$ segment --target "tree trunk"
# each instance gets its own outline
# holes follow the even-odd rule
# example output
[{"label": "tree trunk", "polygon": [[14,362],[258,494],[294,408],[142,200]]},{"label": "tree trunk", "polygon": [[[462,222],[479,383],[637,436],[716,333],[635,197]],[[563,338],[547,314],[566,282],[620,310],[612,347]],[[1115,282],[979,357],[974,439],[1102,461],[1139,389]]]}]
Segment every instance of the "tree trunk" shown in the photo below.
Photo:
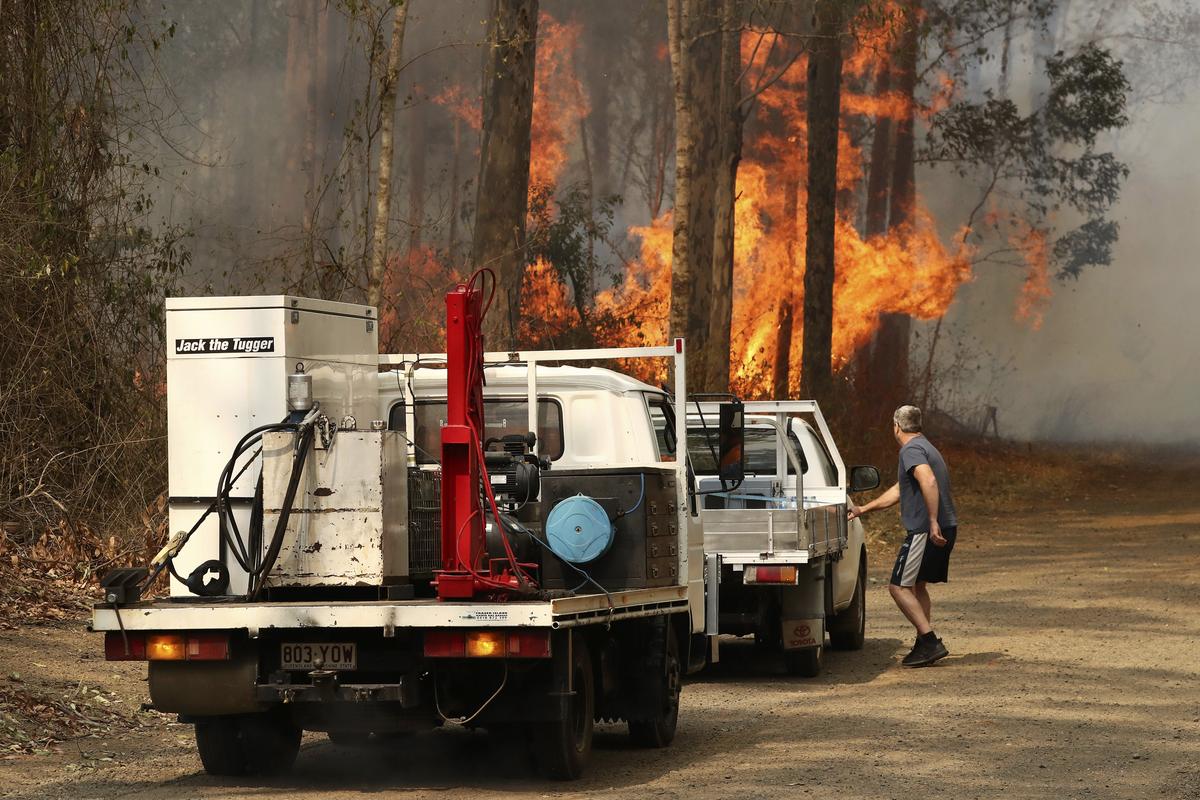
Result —
[{"label": "tree trunk", "polygon": [[787,243],[789,272],[785,282],[785,292],[780,301],[773,375],[773,398],[786,400],[790,395],[790,355],[792,347],[795,298],[794,292],[796,268],[797,222],[799,195],[799,177],[788,175],[785,180],[782,230],[784,239]]},{"label": "tree trunk", "polygon": [[448,223],[447,242],[448,263],[451,268],[456,267],[458,254],[458,225],[460,210],[460,196],[461,130],[462,122],[458,115],[454,115],[453,123],[452,148],[450,170],[450,196],[449,201],[450,215]]},{"label": "tree trunk", "polygon": [[[305,130],[305,111],[310,68],[307,30],[308,4],[298,4],[286,11],[288,21],[284,86],[285,130],[290,133]],[[284,135],[281,139],[285,156],[284,185],[280,194],[280,210],[283,224],[290,224],[294,220],[293,213],[297,208],[298,197],[300,213],[304,213],[303,198],[306,194],[303,167],[304,136]]]},{"label": "tree trunk", "polygon": [[489,34],[490,54],[485,72],[480,174],[472,252],[473,267],[493,267],[498,278],[494,309],[486,321],[486,334],[495,347],[515,348],[520,316],[520,292],[526,261],[525,240],[538,11],[538,0],[493,0]]},{"label": "tree trunk", "polygon": [[721,0],[721,45],[720,104],[716,122],[718,130],[718,162],[716,174],[712,273],[710,293],[711,303],[703,356],[705,373],[702,385],[710,392],[728,392],[729,378],[733,297],[736,178],[741,155],[744,115],[740,106],[741,94],[738,79],[742,68],[741,57],[738,0]]},{"label": "tree trunk", "polygon": [[[688,281],[683,289],[688,295],[686,318],[680,319],[691,356],[688,361],[688,382],[692,389],[707,391],[707,362],[713,351],[708,346],[708,319],[713,299],[713,253],[716,218],[716,190],[722,168],[719,135],[720,125],[713,122],[719,118],[721,103],[721,0],[683,0],[691,8],[685,60],[689,131],[688,168],[689,191],[686,228],[688,239],[688,264],[685,268]],[[677,217],[684,213],[677,209]]]},{"label": "tree trunk", "polygon": [[427,148],[428,100],[424,99],[409,110],[410,121],[408,187],[408,213],[410,229],[408,243],[408,251],[413,254],[422,247],[422,235],[425,222],[425,205]]},{"label": "tree trunk", "polygon": [[[911,2],[906,9],[905,27],[896,55],[894,71],[896,89],[905,100],[905,110],[895,122],[895,148],[892,163],[889,228],[903,236],[913,223],[915,196],[914,173],[914,97],[916,78],[918,2]],[[869,365],[868,395],[877,403],[880,412],[894,408],[907,398],[909,390],[909,351],[911,331],[911,319],[907,314],[889,313],[882,315],[871,350]]]},{"label": "tree trunk", "polygon": [[814,4],[815,37],[809,63],[807,116],[808,130],[807,159],[808,167],[803,332],[801,383],[803,392],[819,399],[825,398],[832,384],[833,293],[835,274],[834,252],[837,197],[837,170],[840,111],[841,49],[840,42],[841,18],[839,0],[816,0]]},{"label": "tree trunk", "polygon": [[401,0],[395,7],[391,40],[388,51],[386,71],[381,82],[380,109],[381,118],[380,131],[380,146],[377,177],[375,218],[373,229],[370,266],[368,280],[367,304],[378,309],[381,301],[381,293],[386,266],[391,194],[391,178],[394,140],[393,136],[397,86],[401,52],[408,9],[408,0]]},{"label": "tree trunk", "polygon": [[689,231],[691,196],[692,153],[693,149],[691,111],[688,88],[689,82],[689,50],[687,43],[692,28],[691,21],[694,0],[667,0],[668,12],[668,42],[673,81],[675,116],[675,175],[673,221],[671,292],[668,335],[673,338],[685,336],[690,312],[691,255],[689,251],[690,240]]},{"label": "tree trunk", "polygon": [[[891,157],[892,121],[890,115],[881,114],[876,119],[870,155],[865,218],[865,234],[868,238],[886,233],[888,225],[888,192],[892,166]],[[884,100],[891,89],[891,62],[885,55],[878,68],[875,93],[877,99]]]}]

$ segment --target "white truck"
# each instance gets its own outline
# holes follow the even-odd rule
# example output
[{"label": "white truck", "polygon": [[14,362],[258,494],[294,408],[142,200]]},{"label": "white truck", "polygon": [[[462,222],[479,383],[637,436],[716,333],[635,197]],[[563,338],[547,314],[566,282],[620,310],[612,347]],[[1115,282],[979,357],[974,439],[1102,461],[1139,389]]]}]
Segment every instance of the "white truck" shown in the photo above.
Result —
[{"label": "white truck", "polygon": [[[791,410],[749,415],[745,432],[730,414],[718,428],[727,460],[746,435],[749,471],[737,487],[726,487],[674,451],[692,424],[676,412],[686,395],[684,342],[664,347],[478,354],[481,426],[477,439],[487,478],[466,494],[479,510],[447,531],[447,481],[462,487],[465,475],[447,460],[464,384],[446,354],[378,355],[373,308],[276,296],[169,300],[167,314],[171,529],[180,532],[153,563],[172,574],[170,598],[141,599],[151,579],[144,570],[118,570],[104,578],[105,600],[94,608],[92,628],[104,633],[107,659],[148,661],[151,704],[193,724],[205,770],[229,776],[290,768],[304,730],[326,731],[334,741],[351,742],[452,722],[528,737],[537,763],[553,778],[578,778],[588,760],[595,720],[625,721],[636,745],[662,748],[674,738],[683,673],[700,669],[716,655],[719,633],[747,633],[746,572],[760,570],[756,588],[777,595],[782,649],[798,653],[823,643],[827,615],[836,646],[862,582],[847,583],[845,562],[861,575],[861,529],[845,527],[845,471],[834,448],[826,486],[811,473],[821,454],[791,445],[782,449],[800,470],[775,489],[757,467],[759,431],[793,426]],[[804,497],[804,506],[767,514],[767,528],[730,546],[723,520],[755,504],[753,494]],[[649,360],[665,372],[675,391],[666,391],[610,370],[564,364]],[[477,523],[479,549],[449,584],[447,566],[473,545],[463,531]],[[758,599],[756,626],[767,640],[772,599]],[[796,567],[794,583],[768,585],[769,567]],[[806,620],[811,641],[786,640],[784,625]],[[457,598],[465,580],[485,590]],[[838,594],[815,596],[817,582]],[[727,509],[709,505],[724,492]]]},{"label": "white truck", "polygon": [[[759,645],[782,652],[787,671],[809,678],[820,673],[826,636],[834,650],[857,650],[863,647],[866,620],[865,593],[867,554],[861,522],[845,520],[849,491],[866,491],[879,485],[879,473],[873,466],[847,468],[816,401],[756,401],[724,405],[696,402],[688,406],[689,455],[697,478],[709,574],[718,578],[708,586],[709,624],[718,634],[753,635]],[[741,480],[722,480],[719,457],[722,412],[743,415]]]}]

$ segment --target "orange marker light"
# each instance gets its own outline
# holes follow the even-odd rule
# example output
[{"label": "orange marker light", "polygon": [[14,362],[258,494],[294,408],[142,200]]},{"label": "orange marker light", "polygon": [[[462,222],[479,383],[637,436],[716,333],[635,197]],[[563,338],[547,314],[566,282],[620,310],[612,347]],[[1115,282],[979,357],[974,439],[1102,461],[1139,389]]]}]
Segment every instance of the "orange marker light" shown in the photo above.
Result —
[{"label": "orange marker light", "polygon": [[186,660],[186,645],[184,636],[177,634],[153,634],[146,637],[146,657],[150,660]]},{"label": "orange marker light", "polygon": [[502,657],[506,656],[505,637],[504,633],[497,631],[479,631],[467,633],[466,649],[468,657]]}]

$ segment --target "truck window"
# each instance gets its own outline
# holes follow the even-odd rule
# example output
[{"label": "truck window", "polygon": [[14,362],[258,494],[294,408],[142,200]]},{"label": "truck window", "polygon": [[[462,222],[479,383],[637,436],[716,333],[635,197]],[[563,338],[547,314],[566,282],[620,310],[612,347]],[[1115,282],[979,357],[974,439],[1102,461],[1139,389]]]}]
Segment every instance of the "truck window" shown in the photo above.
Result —
[{"label": "truck window", "polygon": [[[822,478],[824,486],[835,486],[837,482],[837,473],[823,441],[815,433],[807,423],[803,423],[807,439],[814,444],[813,449],[816,453],[817,467],[817,475],[813,476],[814,481]],[[809,470],[806,465],[805,474],[809,475]]]},{"label": "truck window", "polygon": [[[440,430],[446,419],[446,404],[444,400],[417,400],[414,412],[416,430],[412,437],[417,450],[418,463],[435,463],[440,457],[441,445]],[[527,401],[522,399],[484,398],[484,438],[499,437],[509,434],[526,432],[528,428],[527,413]],[[553,461],[562,457],[564,450],[564,440],[561,407],[557,401],[542,398],[538,402],[538,446],[540,455]],[[389,416],[389,429],[405,430],[404,402],[392,406]]]},{"label": "truck window", "polygon": [[654,429],[657,447],[660,461],[672,462],[676,460],[675,425],[674,411],[665,396],[654,394],[647,394],[646,398],[651,421]]},{"label": "truck window", "polygon": [[[747,475],[773,475],[776,471],[776,454],[777,434],[773,428],[747,427],[744,433],[745,471]],[[698,475],[712,475],[717,473],[714,454],[717,449],[717,428],[711,424],[706,431],[703,427],[689,427],[688,440],[689,454]],[[788,438],[806,475],[810,471],[804,451],[794,433],[788,430]],[[796,471],[788,459],[787,464],[787,475],[794,475]]]}]

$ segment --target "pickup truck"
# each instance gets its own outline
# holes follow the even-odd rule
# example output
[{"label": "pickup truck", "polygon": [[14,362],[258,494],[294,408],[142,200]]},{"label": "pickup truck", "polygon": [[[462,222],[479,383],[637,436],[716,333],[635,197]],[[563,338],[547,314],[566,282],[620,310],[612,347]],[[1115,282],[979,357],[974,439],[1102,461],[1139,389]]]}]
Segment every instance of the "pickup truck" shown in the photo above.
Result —
[{"label": "pickup truck", "polygon": [[[534,761],[553,779],[577,779],[589,761],[595,720],[623,721],[634,747],[666,747],[675,736],[683,672],[704,663],[704,562],[699,518],[691,507],[686,464],[663,459],[656,447],[651,413],[670,416],[673,395],[602,370],[541,367],[543,361],[648,360],[685,391],[685,343],[647,348],[428,356],[380,355],[374,308],[284,296],[168,299],[167,309],[169,500],[172,538],[149,566],[113,570],[101,580],[104,597],[93,608],[92,629],[103,634],[106,659],[147,661],[150,706],[194,725],[200,760],[211,775],[242,776],[282,772],[293,766],[304,731],[326,732],[334,741],[353,743],[451,723],[483,728],[529,745]],[[451,402],[483,405],[479,430],[445,425],[448,374],[460,382]],[[458,529],[441,526],[447,504],[457,493],[478,508]],[[465,440],[476,448],[477,481],[446,461]],[[156,576],[170,570],[171,596],[144,597]],[[480,293],[467,284],[448,295],[449,302]],[[261,345],[250,353],[240,346],[251,337]]]},{"label": "pickup truck", "polygon": [[720,407],[713,403],[689,403],[688,424],[689,455],[696,474],[709,573],[719,578],[709,584],[710,632],[722,635],[753,635],[760,646],[782,652],[788,673],[810,678],[820,673],[826,638],[835,650],[857,650],[863,647],[866,615],[865,600],[867,553],[861,522],[845,520],[849,491],[866,491],[879,485],[879,471],[866,465],[847,469],[816,401],[754,401],[734,405],[743,416],[743,478],[738,482],[722,481],[717,463]]}]

